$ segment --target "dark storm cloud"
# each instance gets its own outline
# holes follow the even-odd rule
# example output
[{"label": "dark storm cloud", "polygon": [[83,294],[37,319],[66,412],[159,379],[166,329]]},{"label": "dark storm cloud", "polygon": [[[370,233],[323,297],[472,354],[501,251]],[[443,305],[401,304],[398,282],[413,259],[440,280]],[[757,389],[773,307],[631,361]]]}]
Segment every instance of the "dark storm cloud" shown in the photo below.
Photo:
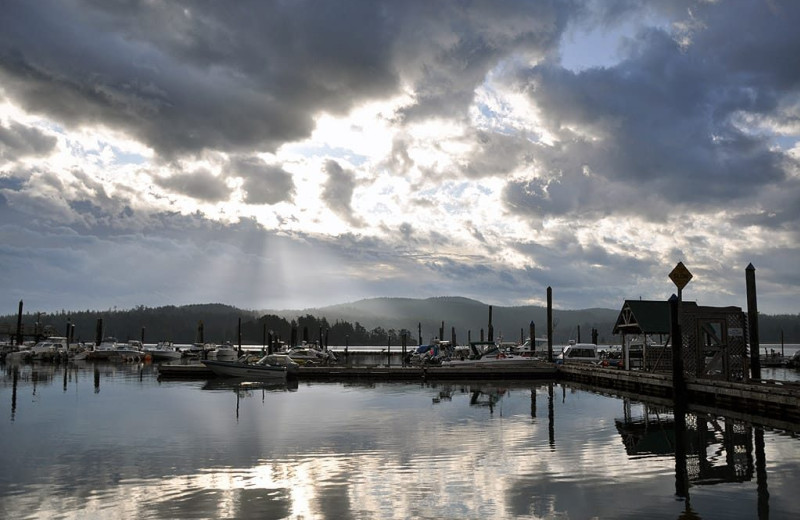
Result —
[{"label": "dark storm cloud", "polygon": [[617,66],[572,72],[551,63],[540,64],[522,76],[522,84],[541,111],[545,126],[561,140],[556,146],[537,146],[535,154],[539,178],[506,190],[511,206],[554,214],[609,210],[647,213],[657,206],[687,206],[693,211],[715,211],[733,204],[753,203],[759,193],[786,180],[787,170],[797,164],[788,154],[774,147],[769,135],[746,130],[739,120],[746,116],[784,123],[783,106],[795,104],[800,92],[797,67],[788,66],[792,56],[800,56],[800,41],[796,36],[796,21],[800,19],[800,3],[779,1],[779,15],[765,3],[740,1],[707,4],[693,12],[697,28],[685,34],[690,43],[682,47],[673,35],[658,29],[644,30],[627,43],[628,57]]},{"label": "dark storm cloud", "polygon": [[268,164],[256,157],[240,157],[232,160],[227,170],[228,175],[237,176],[243,178],[243,189],[245,193],[244,201],[249,204],[274,204],[284,201],[291,202],[295,194],[295,187],[291,174],[287,172],[278,166]]},{"label": "dark storm cloud", "polygon": [[397,80],[391,67],[389,43],[394,30],[377,3],[365,2],[308,3],[236,2],[70,2],[51,1],[33,2],[11,0],[4,3],[0,27],[0,72],[7,96],[30,110],[73,124],[101,123],[123,129],[165,154],[199,151],[205,148],[248,149],[258,146],[268,149],[309,134],[313,125],[312,116],[319,111],[343,112],[360,100],[392,92]]},{"label": "dark storm cloud", "polygon": [[409,119],[444,117],[462,118],[466,116],[465,110],[473,100],[475,88],[485,81],[487,73],[512,54],[521,53],[536,57],[544,56],[556,45],[568,19],[569,7],[578,2],[545,0],[538,2],[513,1],[509,2],[478,1],[467,4],[452,2],[428,2],[419,8],[405,9],[397,15],[402,17],[402,33],[396,44],[402,60],[398,65],[415,86],[416,103],[402,112]]},{"label": "dark storm cloud", "polygon": [[198,169],[198,170],[187,172],[180,171],[165,177],[154,177],[155,183],[166,190],[207,202],[218,202],[228,199],[232,191],[227,185],[224,178],[215,175],[204,169]]},{"label": "dark storm cloud", "polygon": [[403,113],[408,118],[439,116],[464,117],[474,91],[491,69],[515,51],[542,56],[558,41],[571,2],[479,1],[468,3],[416,1],[260,2],[175,1],[171,2],[7,0],[0,23],[0,74],[7,96],[27,109],[73,125],[99,123],[122,129],[166,155],[211,149],[242,150],[273,150],[280,144],[307,136],[313,128],[313,117],[320,112],[343,113],[364,100],[390,97],[411,85],[417,102]]},{"label": "dark storm cloud", "polygon": [[36,156],[45,155],[55,148],[56,138],[45,134],[38,129],[13,122],[7,127],[0,125],[0,159],[11,161],[27,156]]},{"label": "dark storm cloud", "polygon": [[348,223],[358,226],[362,224],[361,219],[354,215],[352,205],[353,192],[356,186],[356,180],[352,171],[343,169],[335,160],[328,160],[325,165],[325,171],[329,177],[323,187],[322,199],[335,214]]}]

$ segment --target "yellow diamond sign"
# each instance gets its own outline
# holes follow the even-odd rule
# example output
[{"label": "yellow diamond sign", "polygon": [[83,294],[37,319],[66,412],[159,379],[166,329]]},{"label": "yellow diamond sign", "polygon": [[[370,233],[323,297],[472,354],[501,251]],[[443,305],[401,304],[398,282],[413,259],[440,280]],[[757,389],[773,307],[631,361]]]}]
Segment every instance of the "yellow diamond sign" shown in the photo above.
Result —
[{"label": "yellow diamond sign", "polygon": [[688,283],[692,278],[693,276],[689,271],[682,262],[679,262],[669,275],[670,279],[672,280],[679,290],[682,290]]}]

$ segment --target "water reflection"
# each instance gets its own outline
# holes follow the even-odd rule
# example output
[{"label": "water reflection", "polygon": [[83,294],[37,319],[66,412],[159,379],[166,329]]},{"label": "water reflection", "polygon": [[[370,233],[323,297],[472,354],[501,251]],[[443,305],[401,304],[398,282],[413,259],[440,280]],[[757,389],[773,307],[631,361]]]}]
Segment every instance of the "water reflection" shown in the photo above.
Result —
[{"label": "water reflection", "polygon": [[789,517],[800,513],[791,491],[800,475],[800,441],[790,432],[782,432],[712,413],[687,410],[680,414],[666,403],[603,395],[578,386],[549,382],[347,383],[294,383],[283,385],[226,380],[160,382],[149,366],[112,367],[98,364],[41,370],[26,366],[4,370],[0,388],[0,403],[12,413],[0,425],[0,435],[15,447],[0,453],[0,513],[4,517],[269,518],[656,518]]}]

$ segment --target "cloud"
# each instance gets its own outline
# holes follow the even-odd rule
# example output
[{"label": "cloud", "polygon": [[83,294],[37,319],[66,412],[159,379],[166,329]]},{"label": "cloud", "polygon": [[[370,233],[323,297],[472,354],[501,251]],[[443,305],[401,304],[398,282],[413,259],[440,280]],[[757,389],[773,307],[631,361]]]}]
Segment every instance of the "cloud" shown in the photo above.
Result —
[{"label": "cloud", "polygon": [[159,186],[172,192],[208,202],[218,202],[226,200],[230,197],[232,191],[226,183],[224,178],[216,175],[205,169],[200,169],[190,172],[179,171],[163,177],[158,176],[154,177],[155,183]]},{"label": "cloud", "polygon": [[55,147],[57,141],[55,137],[46,134],[37,128],[26,126],[17,122],[13,122],[8,126],[0,125],[0,158],[9,161],[14,161],[20,158],[33,155],[40,156],[50,153]]},{"label": "cloud", "polygon": [[284,201],[292,201],[296,190],[291,174],[276,165],[270,165],[258,158],[248,157],[240,157],[232,160],[228,169],[228,175],[237,176],[243,178],[244,201],[249,204],[274,204]]},{"label": "cloud", "polygon": [[356,186],[356,180],[352,172],[344,169],[335,160],[330,160],[325,163],[324,169],[328,176],[328,178],[323,188],[322,199],[327,205],[331,211],[342,219],[356,226],[364,224],[359,217],[355,215],[352,206],[353,193]]},{"label": "cloud", "polygon": [[[510,206],[548,215],[574,215],[588,211],[596,214],[607,212],[647,215],[655,208],[664,211],[712,212],[757,204],[758,195],[786,181],[786,170],[797,167],[797,160],[774,146],[770,135],[751,132],[739,123],[744,115],[780,121],[782,106],[800,93],[796,72],[786,72],[785,56],[800,49],[789,16],[776,17],[764,4],[749,2],[747,17],[716,5],[699,10],[695,16],[704,20],[703,27],[692,35],[692,42],[683,49],[669,32],[651,28],[641,32],[629,44],[629,56],[616,67],[592,68],[576,73],[547,62],[520,72],[518,87],[527,92],[549,133],[557,138],[554,146],[536,146],[533,178],[525,182],[516,181],[505,190]],[[744,19],[750,32],[755,28],[772,33],[762,42],[729,38],[730,34],[741,33]]]}]

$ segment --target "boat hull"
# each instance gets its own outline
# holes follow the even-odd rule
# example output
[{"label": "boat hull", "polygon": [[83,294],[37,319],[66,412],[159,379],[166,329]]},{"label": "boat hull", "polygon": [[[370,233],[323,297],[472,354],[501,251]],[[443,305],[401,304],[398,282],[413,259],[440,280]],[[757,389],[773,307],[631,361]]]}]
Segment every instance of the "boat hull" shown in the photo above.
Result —
[{"label": "boat hull", "polygon": [[268,365],[246,364],[235,362],[212,360],[203,360],[202,363],[217,375],[227,377],[252,378],[260,380],[285,380],[287,376],[287,372],[286,367]]}]

